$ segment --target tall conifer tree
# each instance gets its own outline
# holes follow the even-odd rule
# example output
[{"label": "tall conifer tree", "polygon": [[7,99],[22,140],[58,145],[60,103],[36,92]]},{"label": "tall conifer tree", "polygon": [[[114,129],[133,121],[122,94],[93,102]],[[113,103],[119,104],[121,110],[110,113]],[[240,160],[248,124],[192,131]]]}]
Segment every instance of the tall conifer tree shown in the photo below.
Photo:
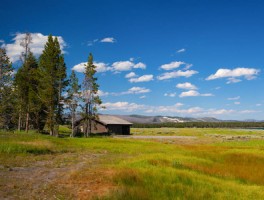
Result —
[{"label": "tall conifer tree", "polygon": [[0,128],[5,128],[7,129],[12,128],[13,124],[12,119],[13,119],[14,107],[13,89],[12,85],[13,81],[13,70],[11,62],[9,60],[8,56],[6,55],[6,51],[4,48],[0,48]]},{"label": "tall conifer tree", "polygon": [[95,76],[96,71],[96,67],[93,63],[93,56],[90,52],[88,59],[88,61],[85,68],[85,73],[84,71],[85,76],[83,84],[83,99],[85,104],[84,109],[85,128],[84,133],[86,138],[87,137],[91,134],[92,128],[92,121],[93,121],[98,118],[97,109],[102,103],[102,102],[98,95],[98,90],[99,86],[97,83],[97,79]]},{"label": "tall conifer tree", "polygon": [[79,94],[80,86],[78,83],[78,79],[74,71],[72,70],[69,81],[69,87],[67,91],[68,94],[66,102],[69,107],[71,114],[71,124],[72,130],[71,137],[74,137],[75,135],[75,130],[74,123],[76,119],[76,110],[78,106],[79,98]]},{"label": "tall conifer tree", "polygon": [[66,76],[66,69],[64,61],[57,38],[53,39],[52,35],[49,35],[47,43],[45,45],[42,55],[40,56],[39,67],[39,79],[40,77],[39,94],[40,98],[45,106],[44,112],[45,111],[47,115],[46,124],[49,129],[50,135],[58,136],[59,118],[61,114],[60,106],[61,94],[65,86],[64,83]]}]

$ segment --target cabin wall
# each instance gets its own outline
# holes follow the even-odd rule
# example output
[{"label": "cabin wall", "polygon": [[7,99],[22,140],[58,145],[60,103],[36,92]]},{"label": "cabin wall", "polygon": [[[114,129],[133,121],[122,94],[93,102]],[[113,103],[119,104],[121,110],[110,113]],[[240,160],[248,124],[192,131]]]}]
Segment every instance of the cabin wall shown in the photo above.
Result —
[{"label": "cabin wall", "polygon": [[107,128],[108,126],[109,133],[113,134],[122,135],[129,135],[130,133],[130,126],[128,125],[108,125]]}]

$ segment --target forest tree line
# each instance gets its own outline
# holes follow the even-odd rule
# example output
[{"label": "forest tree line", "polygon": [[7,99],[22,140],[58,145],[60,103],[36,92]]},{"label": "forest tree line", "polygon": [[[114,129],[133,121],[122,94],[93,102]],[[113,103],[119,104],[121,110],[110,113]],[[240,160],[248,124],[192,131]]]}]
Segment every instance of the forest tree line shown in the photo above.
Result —
[{"label": "forest tree line", "polygon": [[136,123],[131,126],[134,128],[160,128],[164,127],[179,128],[264,128],[264,122],[189,122],[175,123],[169,122],[167,123],[152,123],[144,124]]},{"label": "forest tree line", "polygon": [[27,32],[20,44],[23,48],[20,59],[22,65],[15,71],[4,48],[0,48],[0,129],[12,130],[16,129],[19,131],[24,129],[27,133],[31,128],[40,132],[44,130],[49,132],[49,135],[58,136],[59,126],[64,121],[63,116],[65,107],[70,113],[72,123],[72,137],[75,133],[74,124],[77,108],[82,109],[82,116],[87,124],[85,132],[85,136],[89,136],[90,130],[89,125],[93,119],[97,117],[97,108],[102,103],[97,94],[99,85],[95,82],[98,80],[94,76],[96,72],[96,66],[93,65],[93,57],[90,53],[86,66],[84,75],[83,88],[79,84],[78,79],[74,71],[71,71],[71,76],[67,78],[66,66],[59,42],[57,37],[49,35],[43,51],[39,58],[36,58],[30,48],[32,41],[31,34]]}]

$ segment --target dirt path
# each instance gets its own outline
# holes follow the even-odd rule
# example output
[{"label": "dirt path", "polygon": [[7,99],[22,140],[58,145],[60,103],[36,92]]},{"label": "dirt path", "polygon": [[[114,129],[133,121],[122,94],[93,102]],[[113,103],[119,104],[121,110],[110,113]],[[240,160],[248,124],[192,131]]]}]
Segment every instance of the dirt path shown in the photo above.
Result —
[{"label": "dirt path", "polygon": [[[0,171],[0,200],[27,199],[89,199],[95,196],[99,196],[103,194],[112,186],[107,184],[107,180],[102,180],[102,178],[105,174],[110,175],[108,171],[104,171],[96,168],[105,154],[88,154],[66,153],[65,154],[49,156],[50,158],[29,163],[27,166],[18,166],[14,167],[10,166],[1,166]],[[103,187],[98,187],[99,185]]]}]

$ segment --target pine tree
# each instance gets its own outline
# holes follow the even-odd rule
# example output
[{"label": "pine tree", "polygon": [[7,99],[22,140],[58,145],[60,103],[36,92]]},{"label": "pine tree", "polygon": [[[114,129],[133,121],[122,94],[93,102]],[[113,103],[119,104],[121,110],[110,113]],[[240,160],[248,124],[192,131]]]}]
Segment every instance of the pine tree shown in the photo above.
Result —
[{"label": "pine tree", "polygon": [[59,51],[59,61],[57,69],[57,73],[58,95],[58,106],[57,115],[57,119],[56,119],[59,124],[62,124],[63,122],[63,116],[62,118],[63,111],[64,99],[62,95],[61,95],[64,90],[67,86],[68,84],[68,80],[66,79],[67,75],[66,70],[66,64],[65,64],[63,55],[61,54],[60,45],[58,41],[57,37],[55,37],[54,42],[56,47]]},{"label": "pine tree", "polygon": [[79,98],[79,94],[80,86],[78,83],[78,79],[74,71],[72,70],[69,81],[69,88],[67,91],[68,95],[67,96],[66,102],[69,107],[69,109],[71,113],[71,124],[72,130],[71,137],[73,137],[75,136],[75,132],[74,123],[76,119],[76,110],[78,106]]},{"label": "pine tree", "polygon": [[50,135],[57,136],[58,134],[59,118],[61,114],[61,108],[59,104],[61,99],[61,94],[65,86],[64,81],[65,79],[66,69],[57,38],[53,39],[52,35],[49,35],[47,43],[45,45],[42,55],[40,56],[39,67],[39,76],[40,80],[39,89],[39,96],[44,105],[44,110],[47,115],[46,124],[49,129]]},{"label": "pine tree", "polygon": [[19,93],[17,101],[19,107],[18,114],[19,112],[18,127],[18,131],[20,131],[22,123],[22,118],[24,113],[26,119],[25,120],[25,128],[27,133],[29,129],[29,106],[28,99],[29,85],[28,80],[29,82],[29,77],[27,76],[27,72],[29,69],[28,63],[27,60],[30,53],[30,48],[29,46],[31,42],[32,44],[32,38],[30,33],[25,33],[25,37],[22,40],[20,44],[24,49],[24,50],[21,54],[21,58],[22,64],[23,62],[22,68],[19,72],[18,70],[18,78],[19,76],[21,77],[17,79],[20,80],[19,85],[22,88],[19,88]]},{"label": "pine tree", "polygon": [[38,65],[37,61],[32,52],[29,52],[24,64],[18,71],[15,77],[15,86],[17,96],[18,112],[20,112],[23,114],[19,116],[19,119],[24,118],[25,120],[25,130],[28,131],[30,125],[36,129],[41,130],[40,123],[40,116],[42,105],[42,104],[39,98],[38,89],[39,82],[38,73]]},{"label": "pine tree", "polygon": [[12,121],[14,112],[14,108],[13,106],[14,102],[13,95],[13,88],[12,84],[13,82],[13,70],[11,62],[9,60],[8,56],[6,55],[6,51],[4,48],[0,48],[0,128],[10,129],[14,125]]},{"label": "pine tree", "polygon": [[85,128],[84,132],[85,136],[86,137],[87,137],[91,134],[92,128],[92,121],[96,120],[98,117],[97,111],[97,107],[101,105],[103,103],[102,102],[98,95],[98,90],[99,86],[97,83],[97,79],[95,76],[96,71],[96,67],[93,63],[93,56],[90,52],[88,59],[88,61],[85,68],[85,73],[84,71],[85,76],[83,84],[84,91],[83,92],[83,99],[85,104],[84,109]]}]

